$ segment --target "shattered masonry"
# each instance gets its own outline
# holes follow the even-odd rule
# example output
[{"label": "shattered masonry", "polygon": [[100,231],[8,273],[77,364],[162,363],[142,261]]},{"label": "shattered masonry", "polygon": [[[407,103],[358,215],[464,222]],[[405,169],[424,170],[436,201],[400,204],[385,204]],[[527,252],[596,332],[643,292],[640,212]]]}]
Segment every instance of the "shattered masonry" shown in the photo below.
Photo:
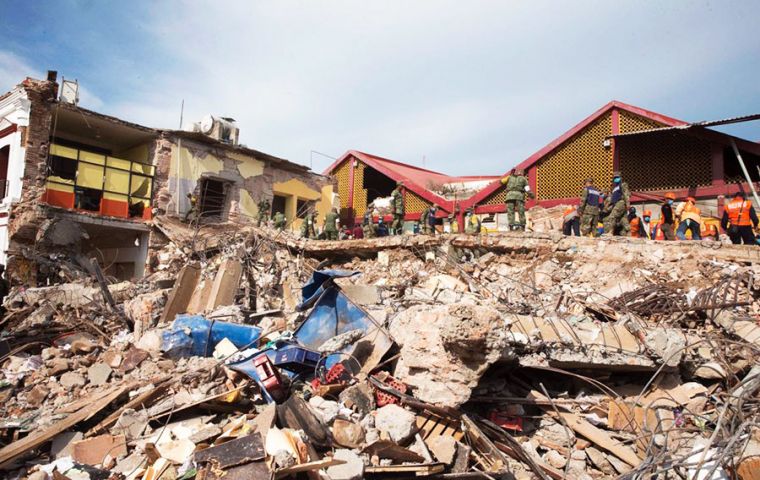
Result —
[{"label": "shattered masonry", "polygon": [[310,241],[268,229],[219,222],[199,237],[184,223],[157,216],[152,227],[167,239],[156,254],[155,272],[136,282],[111,283],[107,288],[116,308],[109,306],[98,283],[86,272],[71,272],[73,282],[38,288],[14,288],[6,301],[3,335],[0,468],[15,478],[269,478],[317,477],[337,479],[430,477],[435,478],[601,479],[640,478],[659,472],[669,478],[756,478],[760,461],[760,432],[757,428],[759,373],[755,360],[760,342],[758,289],[753,280],[760,261],[757,249],[729,245],[565,237],[549,233],[387,238],[338,242]]}]

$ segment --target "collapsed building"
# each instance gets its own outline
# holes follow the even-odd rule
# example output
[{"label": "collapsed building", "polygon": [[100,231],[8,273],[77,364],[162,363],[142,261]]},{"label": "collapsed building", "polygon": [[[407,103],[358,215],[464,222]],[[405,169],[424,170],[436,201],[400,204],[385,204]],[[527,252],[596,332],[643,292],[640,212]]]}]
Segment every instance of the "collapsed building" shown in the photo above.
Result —
[{"label": "collapsed building", "polygon": [[3,188],[3,201],[0,207],[0,263],[8,265],[8,278],[15,282],[34,285],[60,281],[59,259],[44,258],[49,253],[65,253],[75,262],[101,268],[105,275],[122,280],[141,278],[149,265],[150,251],[164,240],[160,231],[152,230],[150,221],[158,211],[167,217],[184,218],[191,207],[188,194],[197,196],[200,224],[222,221],[252,222],[257,216],[260,202],[268,201],[272,211],[264,213],[267,218],[277,211],[284,213],[295,229],[310,208],[323,216],[334,204],[331,181],[303,166],[239,145],[235,122],[210,116],[193,131],[158,130],[85,109],[77,105],[76,84],[63,82],[67,93],[59,92],[56,72],[50,72],[49,79],[42,81],[29,78],[0,98],[0,182]]}]

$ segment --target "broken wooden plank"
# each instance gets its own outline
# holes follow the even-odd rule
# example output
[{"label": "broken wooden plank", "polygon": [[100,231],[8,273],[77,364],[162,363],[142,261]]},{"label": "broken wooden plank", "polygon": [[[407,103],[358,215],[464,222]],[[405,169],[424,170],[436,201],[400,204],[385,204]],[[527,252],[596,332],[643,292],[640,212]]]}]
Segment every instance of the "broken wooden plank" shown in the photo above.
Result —
[{"label": "broken wooden plank", "polygon": [[172,322],[178,314],[186,312],[198,283],[201,271],[200,266],[197,262],[193,262],[184,266],[179,273],[173,288],[167,300],[166,305],[160,318],[159,323]]},{"label": "broken wooden plank", "polygon": [[216,275],[209,295],[208,302],[206,306],[207,310],[212,311],[218,307],[233,304],[240,282],[243,270],[242,263],[238,260],[229,258],[224,261],[220,267]]},{"label": "broken wooden plank", "polygon": [[201,451],[195,452],[195,462],[202,463],[212,462],[220,468],[223,469],[264,459],[265,455],[264,447],[259,433],[253,433],[224,443],[220,445],[210,447]]},{"label": "broken wooden plank", "polygon": [[13,442],[0,450],[0,468],[13,459],[38,447],[49,441],[55,436],[77,424],[94,416],[128,390],[133,389],[135,385],[129,384],[102,392],[89,399],[89,404],[83,407],[78,411],[55,423],[48,428],[34,433],[20,440]]},{"label": "broken wooden plank", "polygon": [[379,440],[365,447],[362,452],[370,455],[371,456],[376,455],[380,458],[386,459],[390,459],[396,462],[407,462],[422,463],[426,460],[422,456],[389,440]]},{"label": "broken wooden plank", "polygon": [[155,387],[138,395],[108,416],[89,431],[87,435],[94,435],[102,433],[115,424],[123,412],[128,409],[139,409],[148,407],[160,396],[164,394],[172,382],[170,382],[171,376],[165,376],[160,379]]},{"label": "broken wooden plank", "polygon": [[[561,417],[570,428],[580,435],[588,439],[602,449],[611,453],[630,465],[634,467],[638,466],[641,462],[641,460],[632,448],[624,445],[610,436],[608,433],[596,427],[575,413],[559,411],[559,414],[550,407],[543,407],[543,409],[550,415],[556,418]],[[548,397],[536,391],[531,391],[528,396],[541,400],[548,400]]]},{"label": "broken wooden plank", "polygon": [[302,472],[309,472],[328,468],[332,466],[345,464],[346,462],[342,460],[326,457],[326,458],[318,461],[314,461],[296,465],[278,470],[275,473],[275,479],[279,479]]},{"label": "broken wooden plank", "polygon": [[365,473],[374,474],[388,474],[392,473],[399,474],[413,474],[417,476],[425,476],[437,474],[444,471],[444,464],[422,464],[420,465],[402,465],[380,466],[371,466],[365,468]]}]

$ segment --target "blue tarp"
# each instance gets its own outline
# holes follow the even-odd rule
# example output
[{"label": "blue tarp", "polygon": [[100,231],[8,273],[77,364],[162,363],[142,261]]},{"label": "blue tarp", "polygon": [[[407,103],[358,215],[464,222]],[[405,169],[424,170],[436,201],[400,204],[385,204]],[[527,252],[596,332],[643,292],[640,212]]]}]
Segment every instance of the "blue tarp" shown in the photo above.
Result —
[{"label": "blue tarp", "polygon": [[329,286],[334,285],[331,280],[335,278],[345,278],[360,274],[356,271],[334,270],[322,270],[314,272],[311,279],[302,288],[302,303],[296,307],[298,311],[304,311],[314,304]]},{"label": "blue tarp", "polygon": [[161,349],[171,357],[175,358],[193,356],[211,356],[217,343],[226,338],[232,342],[237,348],[255,346],[255,341],[260,337],[261,329],[255,326],[208,320],[200,315],[178,315],[172,325],[172,330],[163,333]]}]

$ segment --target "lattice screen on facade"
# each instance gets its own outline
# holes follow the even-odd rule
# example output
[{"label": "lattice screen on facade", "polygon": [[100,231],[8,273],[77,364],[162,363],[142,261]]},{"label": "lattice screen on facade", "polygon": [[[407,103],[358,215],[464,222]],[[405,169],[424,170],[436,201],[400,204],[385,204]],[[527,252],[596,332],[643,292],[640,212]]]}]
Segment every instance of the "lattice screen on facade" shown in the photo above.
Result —
[{"label": "lattice screen on facade", "polygon": [[613,164],[612,155],[612,150],[603,146],[604,139],[611,134],[611,114],[608,113],[564,143],[548,155],[539,161],[537,168],[537,196],[539,200],[577,197],[580,193],[585,179],[589,177],[594,178],[596,185],[602,186],[609,185],[611,181]]},{"label": "lattice screen on facade", "polygon": [[637,131],[648,130],[662,127],[667,125],[662,123],[621,110],[619,113],[619,129],[620,133],[627,133]]},{"label": "lattice screen on facade", "polygon": [[680,132],[667,131],[629,137],[621,137],[616,140],[619,154],[621,172],[630,189],[636,191],[647,191],[666,190],[710,185],[712,180],[711,148],[709,142]]},{"label": "lattice screen on facade", "polygon": [[341,209],[349,208],[349,193],[350,171],[350,162],[354,160],[349,158],[336,168],[333,172],[333,176],[337,179],[338,189],[338,193],[340,200],[340,205]]},{"label": "lattice screen on facade", "polygon": [[506,203],[506,188],[504,185],[500,185],[500,187],[478,204],[481,205],[500,205]]},{"label": "lattice screen on facade", "polygon": [[427,201],[410,190],[405,190],[405,213],[420,213],[424,210],[432,205],[432,203]]},{"label": "lattice screen on facade", "polygon": [[364,174],[366,166],[363,162],[358,162],[354,169],[354,183],[353,202],[354,214],[357,216],[363,216],[367,209],[367,189],[363,188],[364,182]]}]

